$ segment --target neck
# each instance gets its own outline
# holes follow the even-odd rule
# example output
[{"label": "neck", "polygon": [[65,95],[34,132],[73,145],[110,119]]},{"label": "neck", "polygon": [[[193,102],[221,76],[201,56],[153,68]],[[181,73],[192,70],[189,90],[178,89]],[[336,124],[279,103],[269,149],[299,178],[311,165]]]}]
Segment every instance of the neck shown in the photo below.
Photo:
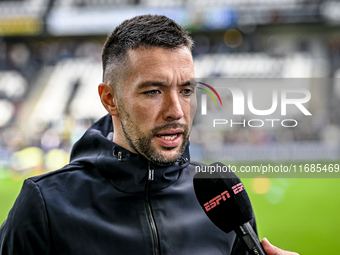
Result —
[{"label": "neck", "polygon": [[122,128],[121,122],[119,118],[114,116],[112,118],[114,132],[113,133],[113,142],[127,150],[133,153],[138,154],[138,152],[133,149],[129,144],[129,143],[126,138]]}]

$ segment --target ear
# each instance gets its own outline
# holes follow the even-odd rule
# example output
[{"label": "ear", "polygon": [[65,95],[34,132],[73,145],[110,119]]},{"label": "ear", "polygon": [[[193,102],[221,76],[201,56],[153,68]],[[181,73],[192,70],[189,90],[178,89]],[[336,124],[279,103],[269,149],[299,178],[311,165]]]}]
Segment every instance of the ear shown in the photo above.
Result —
[{"label": "ear", "polygon": [[98,86],[98,91],[100,98],[101,101],[106,110],[113,116],[118,116],[117,101],[116,96],[114,91],[110,85],[104,83],[100,83]]}]

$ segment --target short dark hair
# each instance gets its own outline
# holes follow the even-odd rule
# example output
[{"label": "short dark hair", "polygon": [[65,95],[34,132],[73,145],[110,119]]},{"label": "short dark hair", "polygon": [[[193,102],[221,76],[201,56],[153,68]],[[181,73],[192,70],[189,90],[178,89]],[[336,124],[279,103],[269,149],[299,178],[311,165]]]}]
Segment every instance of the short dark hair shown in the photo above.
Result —
[{"label": "short dark hair", "polygon": [[125,63],[127,51],[135,49],[139,47],[159,47],[167,49],[174,49],[182,47],[187,47],[190,51],[193,45],[193,41],[188,32],[186,31],[179,25],[171,19],[162,15],[142,15],[126,20],[114,29],[112,33],[105,42],[102,53],[103,77],[103,82],[111,81],[114,85],[119,79],[116,74],[110,71],[115,67],[119,67],[120,65]]}]

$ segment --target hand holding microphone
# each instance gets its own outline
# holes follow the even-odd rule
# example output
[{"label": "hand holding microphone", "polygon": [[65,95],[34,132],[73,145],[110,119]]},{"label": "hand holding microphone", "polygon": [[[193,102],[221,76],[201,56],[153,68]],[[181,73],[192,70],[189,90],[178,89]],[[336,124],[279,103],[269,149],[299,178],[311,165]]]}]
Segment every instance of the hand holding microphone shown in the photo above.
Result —
[{"label": "hand holding microphone", "polygon": [[286,251],[276,247],[269,242],[266,238],[263,238],[261,243],[262,243],[263,246],[268,255],[299,255],[298,253]]}]

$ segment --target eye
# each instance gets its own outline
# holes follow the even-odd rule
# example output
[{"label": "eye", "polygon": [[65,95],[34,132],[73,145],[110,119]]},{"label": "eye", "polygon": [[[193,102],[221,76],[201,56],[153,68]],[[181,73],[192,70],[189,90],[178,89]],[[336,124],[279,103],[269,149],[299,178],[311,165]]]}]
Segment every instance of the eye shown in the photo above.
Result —
[{"label": "eye", "polygon": [[161,93],[160,92],[159,90],[150,90],[152,91],[147,91],[143,93],[149,96],[156,96]]},{"label": "eye", "polygon": [[193,92],[193,90],[191,89],[185,89],[181,91],[183,94],[183,95],[188,96],[190,96]]}]

